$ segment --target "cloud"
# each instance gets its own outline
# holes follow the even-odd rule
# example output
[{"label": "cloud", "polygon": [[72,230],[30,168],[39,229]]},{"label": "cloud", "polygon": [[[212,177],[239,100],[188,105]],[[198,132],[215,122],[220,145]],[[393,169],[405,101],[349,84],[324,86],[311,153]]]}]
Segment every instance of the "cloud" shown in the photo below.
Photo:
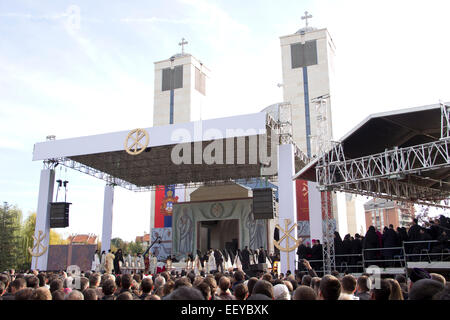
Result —
[{"label": "cloud", "polygon": [[172,19],[156,17],[146,17],[142,18],[130,17],[126,17],[128,18],[123,18],[119,19],[120,22],[129,23],[160,23],[179,24],[183,24],[190,25],[195,24],[204,25],[208,23],[206,20],[183,19]]}]

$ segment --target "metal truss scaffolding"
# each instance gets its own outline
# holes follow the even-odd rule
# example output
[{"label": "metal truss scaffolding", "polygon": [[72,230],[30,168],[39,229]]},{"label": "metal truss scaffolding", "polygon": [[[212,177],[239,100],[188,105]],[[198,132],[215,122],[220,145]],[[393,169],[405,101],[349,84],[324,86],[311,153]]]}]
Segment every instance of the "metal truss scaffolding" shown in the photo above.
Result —
[{"label": "metal truss scaffolding", "polygon": [[[331,191],[325,188],[318,188],[321,192],[321,212],[323,219],[323,227],[322,231],[323,235],[323,268],[324,274],[330,274],[335,268],[335,254],[333,226],[333,197]],[[315,137],[316,154],[321,160],[323,158],[329,148],[331,141],[331,133],[329,129],[327,99],[330,95],[326,95],[312,100],[315,104],[317,117],[317,133]]]},{"label": "metal truss scaffolding", "polygon": [[[322,155],[318,160],[316,168],[316,178],[321,190],[329,190],[342,191],[381,198],[418,203],[418,204],[447,207],[440,202],[450,197],[450,184],[441,177],[436,179],[430,177],[430,173],[450,169],[450,153],[449,114],[450,106],[441,103],[441,138],[431,142],[402,148],[397,147],[383,152],[353,159],[346,159],[342,144],[338,142],[333,144],[330,150]],[[447,173],[444,178],[448,177]]]}]

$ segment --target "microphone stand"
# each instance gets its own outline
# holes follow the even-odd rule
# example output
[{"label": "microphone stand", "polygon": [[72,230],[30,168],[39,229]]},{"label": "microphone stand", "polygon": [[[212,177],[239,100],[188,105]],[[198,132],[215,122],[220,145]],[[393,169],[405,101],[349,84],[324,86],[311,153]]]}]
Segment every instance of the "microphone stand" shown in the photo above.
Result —
[{"label": "microphone stand", "polygon": [[148,253],[149,251],[156,242],[158,242],[159,245],[161,242],[161,236],[158,236],[151,244],[144,253],[143,255],[144,259],[145,257]]}]

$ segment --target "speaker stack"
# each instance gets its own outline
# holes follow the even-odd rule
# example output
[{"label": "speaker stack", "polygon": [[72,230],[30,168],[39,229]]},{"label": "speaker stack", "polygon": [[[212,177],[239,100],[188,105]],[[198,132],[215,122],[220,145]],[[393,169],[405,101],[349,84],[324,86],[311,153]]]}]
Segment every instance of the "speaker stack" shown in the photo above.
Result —
[{"label": "speaker stack", "polygon": [[274,219],[276,214],[276,196],[273,188],[262,188],[260,189],[253,189],[253,214],[255,219]]},{"label": "speaker stack", "polygon": [[69,207],[72,203],[62,202],[54,202],[50,203],[50,228],[64,228],[69,226]]}]

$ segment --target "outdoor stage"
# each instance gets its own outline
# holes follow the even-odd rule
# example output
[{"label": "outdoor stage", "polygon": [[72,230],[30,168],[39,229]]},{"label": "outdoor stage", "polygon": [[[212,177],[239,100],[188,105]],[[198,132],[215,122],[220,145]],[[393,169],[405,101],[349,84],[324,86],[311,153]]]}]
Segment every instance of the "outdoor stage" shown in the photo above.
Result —
[{"label": "outdoor stage", "polygon": [[[256,178],[276,183],[278,187],[279,213],[274,222],[284,226],[295,226],[297,218],[295,183],[292,178],[295,173],[307,164],[308,159],[292,140],[292,132],[289,104],[280,105],[279,115],[277,122],[266,112],[216,119],[145,128],[69,139],[53,140],[36,143],[34,147],[33,160],[45,162],[41,175],[35,235],[40,232],[45,236],[40,244],[48,247],[49,233],[49,204],[53,197],[53,187],[55,178],[54,169],[56,165],[62,165],[106,181],[104,200],[102,243],[102,250],[107,251],[110,247],[114,191],[114,186],[120,186],[130,190],[139,191],[155,190],[165,185],[173,185],[178,188],[235,184],[236,180],[252,183]],[[267,221],[256,222],[252,215],[250,203],[247,199],[245,208],[230,215],[239,221],[239,246],[245,246],[256,240],[251,234],[256,232],[249,221],[253,221],[256,227],[262,223],[267,227]],[[175,210],[173,240],[176,250],[187,252],[197,246],[193,242],[183,242],[179,221],[186,217]],[[286,261],[285,266],[295,267],[295,251],[281,252],[281,260]],[[33,259],[33,265],[37,262],[38,269],[47,270],[47,253]],[[272,238],[260,233],[257,238],[261,240],[256,245],[271,246]],[[294,227],[288,232],[289,236],[283,245],[289,247],[289,238],[297,239],[297,229]],[[193,239],[200,233],[195,231],[189,235]],[[179,205],[182,214],[185,208]]]}]

